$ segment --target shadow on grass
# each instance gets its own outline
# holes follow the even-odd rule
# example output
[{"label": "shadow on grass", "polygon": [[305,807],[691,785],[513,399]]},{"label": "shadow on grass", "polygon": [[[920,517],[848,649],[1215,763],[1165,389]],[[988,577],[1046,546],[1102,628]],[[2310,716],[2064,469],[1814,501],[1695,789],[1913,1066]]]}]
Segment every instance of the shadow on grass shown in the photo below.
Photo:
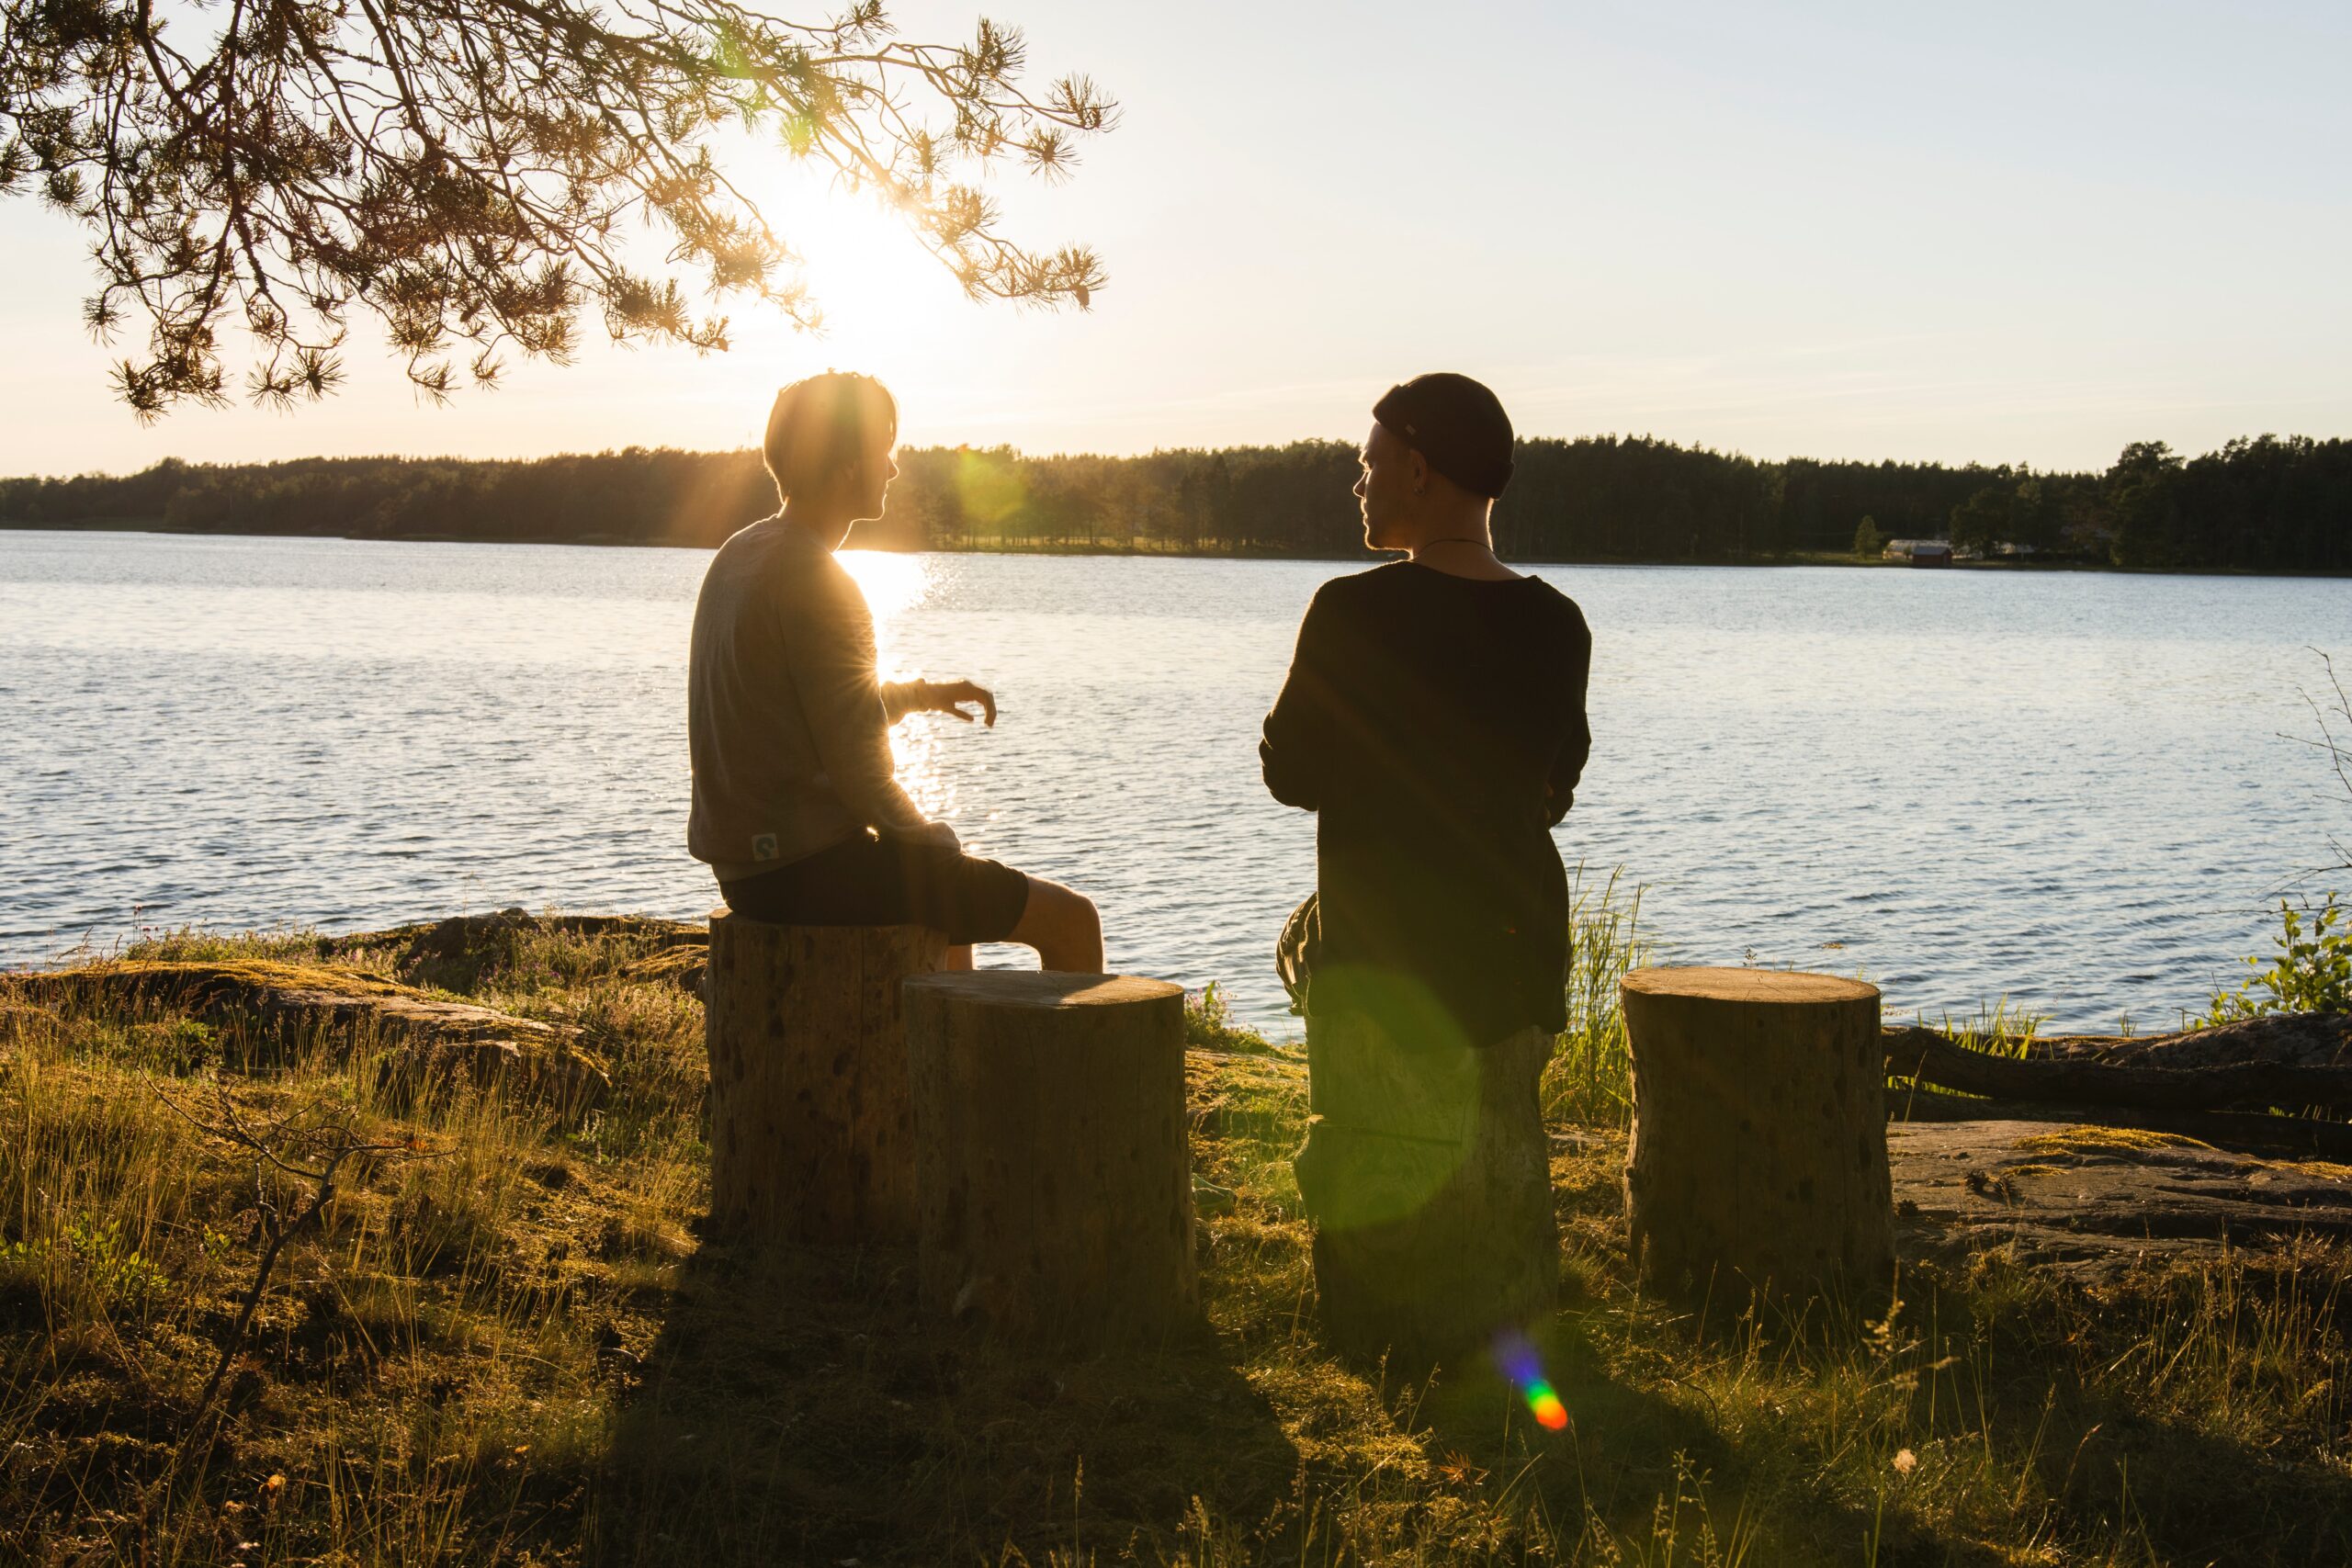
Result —
[{"label": "shadow on grass", "polygon": [[[2178,1267],[2145,1279],[2126,1274],[2095,1291],[2053,1275],[2039,1278],[2035,1313],[1983,1326],[1988,1371],[1962,1399],[1921,1386],[1914,1396],[1923,1427],[1949,1430],[1954,1442],[2013,1454],[2051,1511],[2052,1533],[2124,1562],[2335,1565],[2352,1562],[2352,1473],[2346,1473],[2340,1420],[2333,1439],[2306,1444],[2280,1428],[2325,1427],[2309,1416],[2333,1401],[2335,1379],[2317,1374],[2340,1362],[2341,1337],[2352,1309],[2339,1284],[2345,1258],[2330,1245],[2294,1264],[2227,1267],[2233,1300],[2216,1311],[2211,1275]],[[1920,1306],[1941,1323],[1991,1315],[1983,1299],[1923,1275]],[[2300,1320],[2290,1307],[2298,1296],[2320,1311]],[[2275,1290],[2288,1302],[2259,1300]]]},{"label": "shadow on grass", "polygon": [[632,1379],[586,1533],[592,1564],[998,1562],[1012,1549],[1041,1563],[1049,1554],[1171,1558],[1195,1500],[1216,1517],[1262,1516],[1293,1484],[1298,1458],[1266,1401],[1238,1374],[1207,1327],[1182,1341],[1080,1359],[1024,1350],[919,1314],[910,1249],[799,1250],[764,1260],[722,1242],[706,1242],[686,1263],[656,1344],[625,1376]]},{"label": "shadow on grass", "polygon": [[2180,1421],[2151,1421],[2112,1401],[2097,1401],[2068,1412],[2080,1437],[2069,1442],[2070,1453],[2052,1452],[2042,1468],[2052,1488],[2064,1486],[2068,1512],[2111,1530],[2119,1541],[2137,1544],[2147,1560],[2159,1562],[2338,1565],[2352,1562],[2352,1484],[2340,1465],[2278,1454]]}]

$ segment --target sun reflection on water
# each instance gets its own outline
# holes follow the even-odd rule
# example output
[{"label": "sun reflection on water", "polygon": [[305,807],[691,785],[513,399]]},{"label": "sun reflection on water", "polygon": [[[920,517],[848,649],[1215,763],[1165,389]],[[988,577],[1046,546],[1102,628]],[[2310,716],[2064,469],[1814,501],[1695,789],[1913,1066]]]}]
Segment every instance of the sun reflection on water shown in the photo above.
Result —
[{"label": "sun reflection on water", "polygon": [[931,561],[925,557],[896,552],[846,548],[837,552],[835,558],[859,585],[875,619],[877,641],[887,641],[896,617],[921,604],[928,595],[931,583]]},{"label": "sun reflection on water", "polygon": [[[903,652],[903,616],[927,601],[933,587],[933,560],[925,556],[863,549],[836,551],[836,558],[863,592],[874,619],[879,674],[885,682],[942,674],[909,667]],[[928,816],[953,820],[958,794],[942,751],[943,726],[939,719],[918,716],[892,728],[891,741],[899,781]],[[957,824],[960,833],[970,825]]]}]

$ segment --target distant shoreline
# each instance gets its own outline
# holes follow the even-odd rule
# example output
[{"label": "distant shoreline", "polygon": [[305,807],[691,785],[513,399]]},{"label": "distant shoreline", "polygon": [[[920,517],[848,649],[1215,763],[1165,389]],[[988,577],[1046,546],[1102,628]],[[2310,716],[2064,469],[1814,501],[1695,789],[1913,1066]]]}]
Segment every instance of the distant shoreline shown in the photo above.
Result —
[{"label": "distant shoreline", "polygon": [[[1979,570],[2117,570],[2254,576],[2352,575],[2352,440],[2260,435],[2190,458],[2159,443],[2132,443],[2106,471],[2058,474],[2005,466],[1759,460],[1634,435],[1521,439],[1509,487],[1492,509],[1493,534],[1506,559],[1670,565],[1878,565],[1889,541],[1947,539]],[[524,459],[362,457],[207,465],[165,458],[135,474],[0,479],[0,525],[481,542],[639,543],[709,547],[776,506],[776,488],[758,452],[632,448]],[[1338,441],[1297,441],[1283,446],[1161,450],[1137,457],[1025,456],[1006,447],[900,447],[886,515],[857,533],[861,547],[886,549],[1331,560],[1362,559],[1358,448]]]},{"label": "distant shoreline", "polygon": [[[2010,573],[2080,572],[2104,575],[2335,581],[2352,577],[2352,572],[2236,569],[2125,567],[2076,559],[2007,559],[1957,562],[1944,568],[1915,569],[1905,562],[1829,552],[1793,551],[1777,555],[1668,558],[1595,556],[1554,558],[1504,555],[1505,560],[1531,566],[1706,568],[1804,568]],[[714,547],[694,541],[633,538],[592,533],[570,537],[487,538],[430,534],[376,534],[172,527],[159,518],[40,521],[0,520],[0,533],[122,533],[194,538],[325,540],[375,543],[698,550],[707,554]],[[916,550],[892,545],[850,547],[894,554],[958,554],[1038,557],[1093,557],[1176,560],[1315,561],[1372,565],[1392,557],[1368,552],[1340,554],[1271,549],[1165,549],[1075,542],[1035,544],[932,544]]]}]

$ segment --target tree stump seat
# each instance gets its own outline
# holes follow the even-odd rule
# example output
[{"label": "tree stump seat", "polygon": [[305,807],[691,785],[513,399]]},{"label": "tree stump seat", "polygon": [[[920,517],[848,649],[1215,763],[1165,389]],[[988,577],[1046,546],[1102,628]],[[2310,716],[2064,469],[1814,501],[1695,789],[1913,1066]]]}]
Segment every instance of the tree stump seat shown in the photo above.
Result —
[{"label": "tree stump seat", "polygon": [[1184,1073],[1182,989],[1170,983],[1129,977],[1031,972],[966,972],[924,976],[905,982],[906,1031],[919,1148],[919,1292],[926,1311],[978,1321],[1010,1336],[1066,1341],[1150,1340],[1192,1325],[1198,1317]]},{"label": "tree stump seat", "polygon": [[707,1002],[713,1224],[751,1243],[912,1245],[916,1235],[915,1134],[902,1018],[902,987],[909,977],[935,971],[944,957],[943,935],[921,927],[797,927],[752,920],[721,907],[710,916]]},{"label": "tree stump seat", "polygon": [[1651,967],[1628,972],[1620,987],[1633,1066],[1634,1114],[1625,1173],[1631,1251],[1643,1286],[1662,1294],[1724,1299],[1739,1291],[1872,1303],[1887,1291],[1893,1272],[1894,1227],[1877,988],[1864,983],[1825,975],[1732,968]]}]

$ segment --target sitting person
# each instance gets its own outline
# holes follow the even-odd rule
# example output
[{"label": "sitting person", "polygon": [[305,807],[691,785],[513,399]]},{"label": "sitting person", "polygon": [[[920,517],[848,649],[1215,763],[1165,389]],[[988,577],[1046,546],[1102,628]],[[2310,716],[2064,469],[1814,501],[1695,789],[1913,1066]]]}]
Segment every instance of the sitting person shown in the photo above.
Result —
[{"label": "sitting person", "polygon": [[1295,1170],[1317,1233],[1314,1258],[1325,1331],[1339,1349],[1438,1359],[1549,1311],[1557,1265],[1538,1081],[1565,1019],[1568,924],[1566,876],[1551,831],[1568,809],[1590,746],[1585,706],[1591,637],[1574,602],[1496,558],[1488,517],[1512,470],[1513,431],[1494,393],[1468,378],[1440,373],[1395,387],[1375,406],[1357,485],[1367,546],[1408,558],[1325,582],[1306,611],[1288,679],[1262,728],[1263,779],[1277,800],[1317,813],[1317,892],[1292,919],[1278,950],[1283,977],[1307,1022],[1311,1121]]},{"label": "sitting person", "polygon": [[945,934],[950,968],[971,968],[970,943],[1006,941],[1033,947],[1046,970],[1102,973],[1103,943],[1094,904],[1071,889],[965,852],[949,825],[927,818],[896,781],[888,727],[911,712],[996,718],[993,694],[967,681],[879,682],[872,617],[858,586],[834,557],[854,522],[879,517],[896,467],[897,409],[888,390],[869,377],[829,372],[786,386],[774,401],[763,455],[783,502],[779,513],[738,531],[716,553],[698,595],[690,647],[688,727],[692,765],[689,852],[712,867],[729,909],[751,919],[786,924],[850,926],[922,925]]}]

